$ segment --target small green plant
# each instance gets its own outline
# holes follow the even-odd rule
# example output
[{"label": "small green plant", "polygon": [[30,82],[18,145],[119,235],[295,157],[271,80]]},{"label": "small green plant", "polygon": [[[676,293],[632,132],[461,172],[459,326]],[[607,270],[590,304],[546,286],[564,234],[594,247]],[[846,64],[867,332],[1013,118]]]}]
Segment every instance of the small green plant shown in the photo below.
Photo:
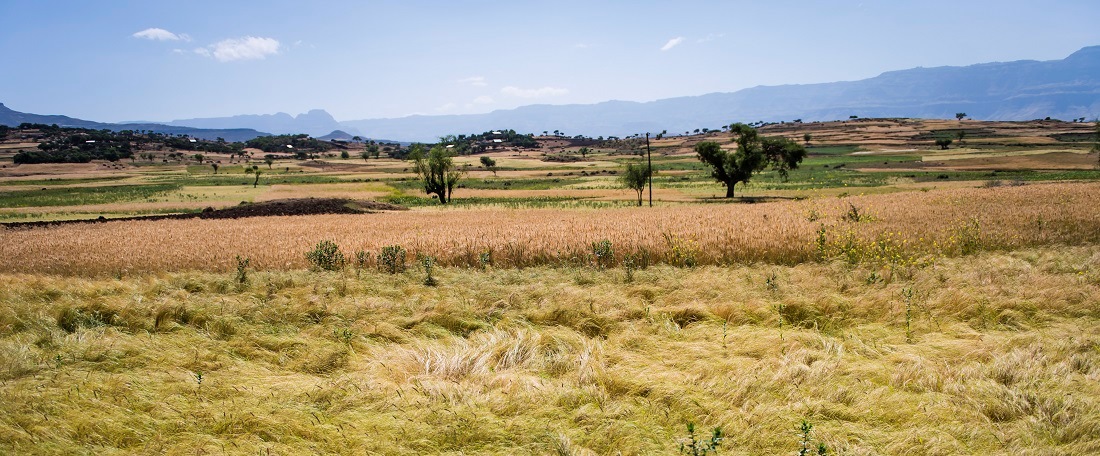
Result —
[{"label": "small green plant", "polygon": [[406,255],[407,253],[405,249],[399,245],[384,246],[377,256],[377,264],[379,269],[392,274],[396,274],[405,271]]},{"label": "small green plant", "polygon": [[236,280],[239,285],[244,285],[248,282],[247,269],[250,264],[250,258],[243,258],[237,254],[236,259],[237,266],[236,267]]},{"label": "small green plant", "polygon": [[204,378],[203,373],[200,371],[194,373],[194,377],[197,384],[197,385],[201,386],[203,382]]},{"label": "small green plant", "polygon": [[768,290],[773,293],[778,291],[779,287],[779,280],[778,276],[774,271],[767,276],[765,280],[765,284]]},{"label": "small green plant", "polygon": [[978,252],[983,246],[981,225],[979,220],[975,218],[971,218],[956,229],[955,238],[961,254],[966,255]]},{"label": "small green plant", "polygon": [[809,456],[815,454],[822,456],[827,455],[827,448],[824,443],[818,442],[815,446],[812,440],[812,435],[813,425],[806,420],[802,420],[799,431],[800,435],[799,443],[800,447],[798,454],[800,456]]},{"label": "small green plant", "polygon": [[365,269],[369,261],[370,256],[364,250],[360,250],[355,253],[356,277],[358,278],[362,270]]},{"label": "small green plant", "polygon": [[338,270],[344,266],[345,259],[336,243],[327,239],[318,243],[311,251],[307,252],[306,257],[315,269],[331,271]]},{"label": "small green plant", "polygon": [[604,239],[591,244],[592,255],[593,255],[597,268],[603,269],[614,264],[614,254],[613,245],[610,240]]},{"label": "small green plant", "polygon": [[342,329],[334,329],[333,332],[334,338],[346,344],[350,344],[354,338],[355,334],[350,328],[344,328]]},{"label": "small green plant", "polygon": [[422,258],[421,263],[423,269],[426,275],[424,282],[423,281],[424,285],[432,287],[438,285],[437,281],[433,275],[435,260],[435,258],[431,256],[426,256]]},{"label": "small green plant", "polygon": [[866,284],[868,285],[872,285],[881,282],[882,280],[881,276],[875,271],[872,271],[871,273],[866,280]]},{"label": "small green plant", "polygon": [[480,252],[478,258],[481,269],[485,269],[493,265],[493,250],[490,248]]},{"label": "small green plant", "polygon": [[693,456],[701,456],[712,453],[717,454],[718,448],[724,439],[724,435],[721,427],[715,427],[712,431],[710,437],[697,436],[694,423],[687,423],[688,436],[680,441],[679,450],[681,454],[687,454]]}]

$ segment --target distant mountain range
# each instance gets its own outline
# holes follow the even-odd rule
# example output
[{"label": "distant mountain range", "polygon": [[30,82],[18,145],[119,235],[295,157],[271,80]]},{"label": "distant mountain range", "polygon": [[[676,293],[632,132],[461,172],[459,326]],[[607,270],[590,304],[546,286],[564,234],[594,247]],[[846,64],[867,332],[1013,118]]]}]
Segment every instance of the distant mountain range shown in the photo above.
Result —
[{"label": "distant mountain range", "polygon": [[[919,68],[889,72],[865,80],[801,85],[761,86],[734,92],[664,99],[651,102],[612,101],[581,105],[534,105],[473,115],[413,116],[398,118],[339,121],[320,108],[294,116],[285,113],[177,120],[164,124],[103,124],[60,116],[39,116],[14,112],[0,105],[0,124],[15,125],[21,122],[55,123],[92,128],[133,129],[186,133],[197,137],[220,136],[228,140],[253,137],[269,132],[276,134],[306,133],[316,137],[335,134],[343,138],[349,135],[405,141],[431,141],[445,134],[466,134],[506,128],[525,133],[559,130],[569,135],[623,136],[635,133],[667,131],[675,134],[705,127],[715,129],[733,122],[774,121],[801,119],[805,121],[846,119],[851,116],[874,117],[953,118],[960,111],[980,120],[1027,120],[1049,117],[1067,120],[1082,117],[1092,120],[1100,114],[1100,45],[1081,49],[1062,60],[989,63],[960,67]],[[12,120],[13,113],[28,118],[61,120]]]},{"label": "distant mountain range", "polygon": [[326,111],[319,109],[314,109],[306,113],[293,116],[282,112],[269,115],[240,115],[229,117],[174,120],[166,123],[167,125],[185,127],[208,129],[226,128],[230,126],[247,128],[279,134],[297,134],[304,133],[315,137],[319,137],[347,127],[340,124]]},{"label": "distant mountain range", "polygon": [[800,85],[762,86],[734,92],[665,99],[646,103],[615,101],[586,105],[535,105],[477,115],[415,116],[401,118],[346,121],[341,124],[369,134],[409,140],[429,140],[443,134],[474,133],[496,128],[510,128],[522,132],[562,131],[570,135],[624,135],[665,130],[675,133],[706,127],[714,129],[733,122],[776,121],[799,119],[805,121],[845,119],[850,116],[869,117],[952,118],[958,112],[965,112],[972,118],[982,120],[1027,120],[1049,117],[1068,120],[1083,117],[1091,120],[1100,115],[1100,46],[1082,48],[1063,60],[990,63],[959,67],[918,68],[884,73],[878,77],[857,81]]},{"label": "distant mountain range", "polygon": [[201,129],[150,123],[131,123],[123,124],[103,123],[73,118],[61,115],[42,115],[25,113],[12,110],[0,102],[0,124],[14,127],[24,123],[55,125],[66,127],[97,129],[105,129],[114,131],[127,130],[143,130],[172,135],[185,134],[192,137],[210,140],[222,138],[228,141],[244,141],[269,134],[246,128],[233,128]]}]

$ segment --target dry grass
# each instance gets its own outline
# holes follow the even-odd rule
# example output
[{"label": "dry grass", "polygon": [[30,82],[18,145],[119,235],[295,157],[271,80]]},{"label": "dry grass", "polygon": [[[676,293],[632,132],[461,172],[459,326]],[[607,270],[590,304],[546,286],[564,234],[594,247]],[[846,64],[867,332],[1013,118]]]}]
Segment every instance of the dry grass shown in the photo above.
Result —
[{"label": "dry grass", "polygon": [[120,280],[0,274],[0,453],[193,454],[197,453],[510,454],[673,454],[687,422],[724,428],[728,436],[722,454],[791,454],[797,450],[796,426],[804,418],[815,424],[815,437],[838,454],[1097,454],[1100,441],[1100,247],[1047,248],[946,259],[893,282],[867,280],[879,270],[839,262],[785,266],[675,268],[664,266],[637,271],[632,282],[623,284],[624,271],[585,268],[472,270],[448,268],[438,271],[439,287],[423,287],[420,272],[394,275],[367,273],[252,272],[248,285],[238,287],[231,274],[194,273],[137,275]]},{"label": "dry grass", "polygon": [[[230,271],[237,255],[251,258],[255,267],[270,270],[306,268],[305,252],[321,240],[334,240],[350,258],[355,251],[378,252],[382,246],[399,244],[415,254],[435,255],[441,265],[480,266],[480,255],[490,253],[496,266],[516,266],[588,264],[592,243],[606,238],[613,243],[617,263],[630,254],[643,261],[677,264],[738,264],[760,262],[791,265],[838,254],[897,266],[897,260],[876,254],[874,249],[903,255],[906,261],[979,251],[1057,244],[1100,243],[1100,213],[1094,206],[1100,183],[1064,183],[976,189],[963,189],[758,204],[725,204],[592,210],[544,209],[448,209],[376,214],[262,218],[231,220],[128,221],[0,231],[3,259],[0,272],[53,273],[86,275],[185,270]],[[857,223],[846,216],[854,205],[863,216]],[[821,229],[825,233],[825,245],[818,244]]]}]

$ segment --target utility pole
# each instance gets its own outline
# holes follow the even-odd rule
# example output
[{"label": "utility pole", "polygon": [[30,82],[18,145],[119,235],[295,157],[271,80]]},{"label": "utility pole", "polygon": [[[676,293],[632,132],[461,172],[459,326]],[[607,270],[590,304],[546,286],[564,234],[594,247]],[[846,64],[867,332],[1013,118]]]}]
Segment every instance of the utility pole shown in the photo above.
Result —
[{"label": "utility pole", "polygon": [[649,207],[653,207],[652,184],[652,173],[653,175],[652,167],[651,152],[649,138],[649,134],[647,131],[646,136],[647,153],[648,169],[647,171],[649,184]]}]

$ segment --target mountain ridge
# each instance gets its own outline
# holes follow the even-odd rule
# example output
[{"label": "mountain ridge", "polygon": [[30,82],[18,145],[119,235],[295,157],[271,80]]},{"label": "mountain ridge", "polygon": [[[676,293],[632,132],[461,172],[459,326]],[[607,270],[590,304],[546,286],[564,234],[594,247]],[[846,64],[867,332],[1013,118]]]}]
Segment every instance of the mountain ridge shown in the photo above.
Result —
[{"label": "mountain ridge", "polygon": [[261,136],[267,136],[271,134],[250,129],[234,128],[202,129],[167,125],[155,123],[127,123],[123,124],[98,122],[74,118],[62,115],[45,115],[26,113],[12,110],[0,102],[0,125],[15,127],[23,123],[54,125],[65,127],[96,129],[106,129],[114,131],[129,130],[146,130],[158,133],[175,135],[180,134],[185,134],[192,137],[210,140],[222,138],[228,141],[244,141]]},{"label": "mountain ridge", "polygon": [[965,112],[972,118],[986,120],[1027,120],[1046,117],[1065,118],[1096,117],[1100,112],[1100,45],[1080,49],[1061,60],[1042,61],[1032,60],[981,63],[965,66],[921,67],[883,72],[877,76],[861,80],[751,87],[734,92],[718,92],[643,102],[611,101],[580,105],[530,105],[482,114],[442,116],[411,116],[394,119],[371,119],[344,121],[343,125],[389,137],[425,140],[429,130],[434,135],[468,133],[506,126],[522,132],[533,132],[556,129],[570,134],[601,135],[625,135],[647,131],[681,132],[703,127],[716,128],[736,121],[833,120],[851,117],[877,117],[953,118],[956,112]]}]

